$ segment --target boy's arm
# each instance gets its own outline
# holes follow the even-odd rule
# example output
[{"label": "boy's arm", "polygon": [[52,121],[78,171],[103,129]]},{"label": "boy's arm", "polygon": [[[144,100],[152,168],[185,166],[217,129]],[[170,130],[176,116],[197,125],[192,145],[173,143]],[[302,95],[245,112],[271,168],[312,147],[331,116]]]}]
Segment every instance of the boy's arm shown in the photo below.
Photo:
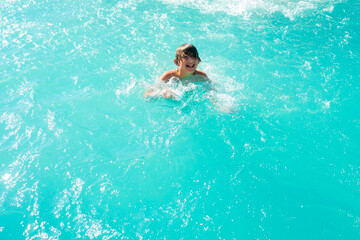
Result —
[{"label": "boy's arm", "polygon": [[[166,72],[159,78],[163,81],[166,82],[172,77],[173,77],[176,72],[176,70],[171,70]],[[174,93],[168,89],[161,94],[164,98],[173,98],[174,100]],[[144,93],[144,97],[153,97],[154,95],[155,94],[153,89],[149,89]]]},{"label": "boy's arm", "polygon": [[200,70],[196,70],[195,75],[200,75],[206,78],[205,79],[204,81],[210,81],[210,80],[206,74],[206,73]]},{"label": "boy's arm", "polygon": [[165,82],[167,82],[170,78],[174,76],[176,72],[176,70],[171,70],[166,72],[159,78]]}]

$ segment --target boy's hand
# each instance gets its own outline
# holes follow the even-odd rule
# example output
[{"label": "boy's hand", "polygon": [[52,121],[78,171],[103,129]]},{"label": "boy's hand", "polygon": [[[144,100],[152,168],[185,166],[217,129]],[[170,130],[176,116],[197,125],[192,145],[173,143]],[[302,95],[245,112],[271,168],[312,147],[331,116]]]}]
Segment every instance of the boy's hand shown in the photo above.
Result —
[{"label": "boy's hand", "polygon": [[146,91],[144,95],[145,99],[147,97],[153,97],[160,96],[160,95],[164,98],[167,99],[171,99],[169,98],[175,99],[176,94],[172,91],[168,89],[163,90],[161,93],[162,94],[157,93],[152,89],[150,89]]},{"label": "boy's hand", "polygon": [[162,96],[166,99],[170,99],[169,98],[175,99],[175,93],[172,91],[168,89],[167,89],[162,92]]},{"label": "boy's hand", "polygon": [[144,93],[144,97],[152,97],[153,95],[153,91],[154,90],[150,89],[148,90]]}]

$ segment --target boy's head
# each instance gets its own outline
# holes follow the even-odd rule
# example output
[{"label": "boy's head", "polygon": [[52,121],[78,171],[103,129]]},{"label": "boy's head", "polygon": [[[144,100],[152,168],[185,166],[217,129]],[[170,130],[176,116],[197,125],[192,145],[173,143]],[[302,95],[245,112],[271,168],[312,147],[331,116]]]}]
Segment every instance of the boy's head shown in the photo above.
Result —
[{"label": "boy's head", "polygon": [[184,54],[191,57],[196,58],[201,62],[201,60],[199,56],[198,52],[195,46],[191,45],[193,44],[185,43],[187,44],[183,44],[177,48],[176,53],[175,61],[180,61]]}]

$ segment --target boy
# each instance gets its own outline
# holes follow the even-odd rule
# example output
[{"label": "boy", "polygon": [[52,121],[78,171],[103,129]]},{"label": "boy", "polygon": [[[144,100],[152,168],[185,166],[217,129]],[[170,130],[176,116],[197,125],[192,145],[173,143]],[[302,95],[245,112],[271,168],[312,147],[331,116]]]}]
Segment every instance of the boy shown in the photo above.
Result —
[{"label": "boy", "polygon": [[[209,80],[207,76],[203,71],[197,70],[197,66],[201,61],[197,49],[191,44],[187,43],[182,45],[177,48],[175,57],[174,62],[178,67],[177,69],[171,70],[164,73],[160,78],[162,81],[167,82],[174,77],[180,79],[180,80],[192,75],[198,75],[203,76],[204,82]],[[174,98],[174,93],[170,90],[165,90],[160,94],[165,98]],[[144,97],[153,96],[154,94],[152,89],[145,92]]]},{"label": "boy", "polygon": [[174,61],[174,62],[178,67],[177,69],[171,70],[164,73],[164,74],[159,78],[165,82],[167,82],[170,78],[175,77],[179,78],[180,80],[187,77],[191,75],[201,75],[207,78],[207,75],[202,71],[196,69],[198,65],[201,61],[200,57],[199,57],[197,49],[191,44],[187,43],[178,47],[176,51],[176,55]]}]

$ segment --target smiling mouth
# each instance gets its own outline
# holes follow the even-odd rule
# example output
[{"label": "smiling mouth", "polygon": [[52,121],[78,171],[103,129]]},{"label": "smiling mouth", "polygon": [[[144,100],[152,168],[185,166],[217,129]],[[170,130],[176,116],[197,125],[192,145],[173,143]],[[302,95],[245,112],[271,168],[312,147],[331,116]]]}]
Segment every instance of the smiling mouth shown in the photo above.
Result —
[{"label": "smiling mouth", "polygon": [[190,68],[194,68],[195,66],[195,64],[191,65],[186,65],[186,67]]}]

